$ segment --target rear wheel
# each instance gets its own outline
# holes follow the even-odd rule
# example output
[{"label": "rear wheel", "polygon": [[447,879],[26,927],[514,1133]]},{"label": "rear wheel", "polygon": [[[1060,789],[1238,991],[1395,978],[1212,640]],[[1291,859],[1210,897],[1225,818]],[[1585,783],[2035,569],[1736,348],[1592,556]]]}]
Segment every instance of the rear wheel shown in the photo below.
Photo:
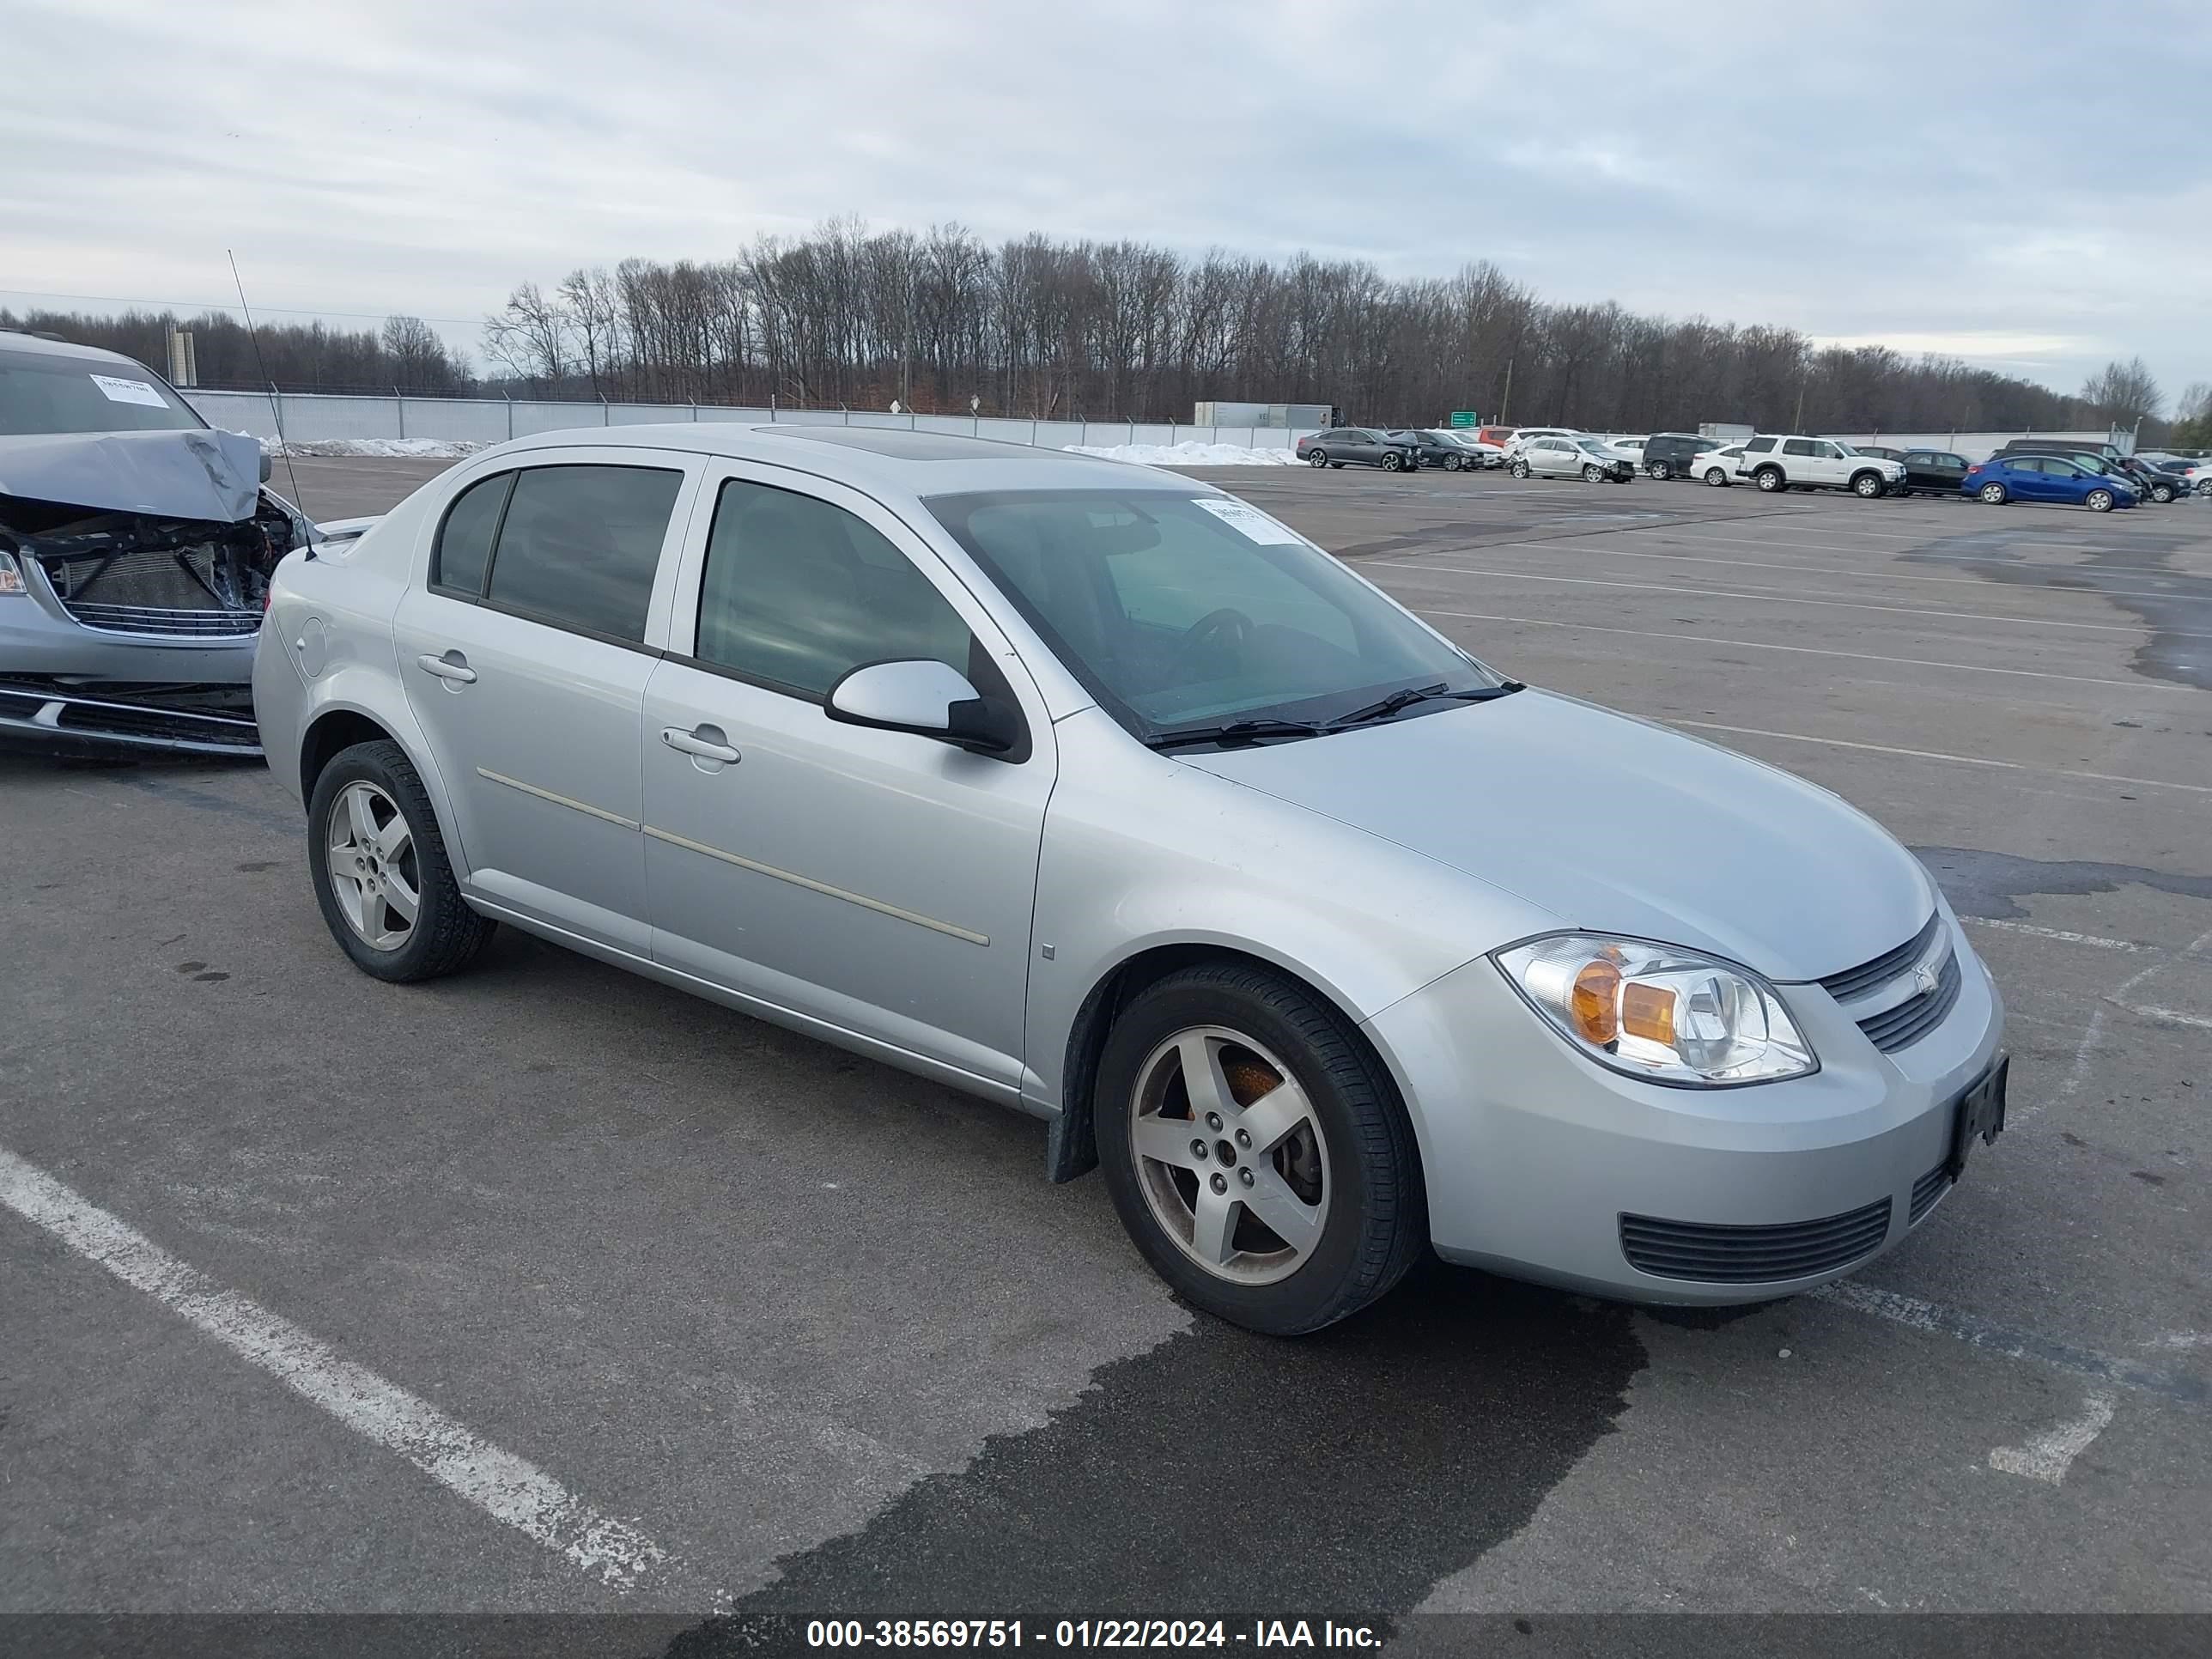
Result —
[{"label": "rear wheel", "polygon": [[1341,1319],[1383,1293],[1405,1273],[1425,1244],[1425,1204],[1413,1133],[1388,1074],[1340,1012],[1302,987],[1255,964],[1224,961],[1181,971],[1139,994],[1116,1020],[1101,1060],[1094,1115],[1100,1161],[1121,1218],[1144,1257],[1188,1302],[1233,1322],[1275,1335],[1301,1334]]},{"label": "rear wheel", "polygon": [[375,978],[412,982],[453,972],[477,956],[496,926],[469,908],[459,891],[428,797],[401,746],[387,739],[352,745],[336,756],[314,781],[308,813],[310,869],[319,905],[333,937],[357,966]]},{"label": "rear wheel", "polygon": [[1984,503],[1990,505],[2002,505],[2008,501],[2008,493],[2002,483],[1991,482],[1982,486],[1978,492],[1978,497]]},{"label": "rear wheel", "polygon": [[1307,459],[1310,465],[1318,469],[1329,465],[1328,459],[1325,452],[1317,447],[1309,450]]},{"label": "rear wheel", "polygon": [[1707,486],[1715,488],[1726,487],[1729,482],[1726,471],[1717,465],[1708,469],[1703,477]]},{"label": "rear wheel", "polygon": [[1509,470],[1510,475],[1516,479],[1526,480],[1530,475],[1530,469],[1526,461],[1516,459],[1510,464]]},{"label": "rear wheel", "polygon": [[2085,503],[2093,512],[2104,513],[2112,510],[2116,499],[2110,490],[2100,488],[2092,490],[2086,498]]},{"label": "rear wheel", "polygon": [[1668,481],[1673,477],[1669,465],[1663,462],[1647,463],[1645,470],[1648,477],[1655,481]]},{"label": "rear wheel", "polygon": [[1767,493],[1780,493],[1787,489],[1787,480],[1780,469],[1770,466],[1759,470],[1754,476],[1754,483],[1760,491]]}]

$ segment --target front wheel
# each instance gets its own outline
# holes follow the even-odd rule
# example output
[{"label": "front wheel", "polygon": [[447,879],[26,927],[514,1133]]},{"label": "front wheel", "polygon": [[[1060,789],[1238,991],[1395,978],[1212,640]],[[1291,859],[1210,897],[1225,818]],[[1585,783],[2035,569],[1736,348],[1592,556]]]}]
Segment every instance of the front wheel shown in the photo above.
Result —
[{"label": "front wheel", "polygon": [[1140,994],[1116,1019],[1101,1059],[1094,1108],[1097,1153],[1119,1215],[1140,1253],[1186,1301],[1235,1323],[1277,1336],[1309,1333],[1346,1316],[1390,1289],[1425,1246],[1425,1200],[1410,1125],[1387,1072],[1339,1012],[1301,986],[1259,966],[1223,960],[1178,972]]},{"label": "front wheel", "polygon": [[470,908],[461,896],[428,796],[403,749],[388,739],[350,745],[329,763],[313,783],[308,814],[310,872],[319,908],[332,935],[358,968],[379,979],[407,983],[452,973],[475,957],[491,937],[496,924]]},{"label": "front wheel", "polygon": [[2001,483],[1991,482],[1982,486],[1978,492],[1978,499],[1987,505],[2003,505],[2008,498],[2008,492]]},{"label": "front wheel", "polygon": [[1860,498],[1869,500],[1878,498],[1885,493],[1884,481],[1876,474],[1863,473],[1853,478],[1851,489]]},{"label": "front wheel", "polygon": [[1717,465],[1708,469],[1704,475],[1704,480],[1708,487],[1717,488],[1726,487],[1729,482],[1726,471]]},{"label": "front wheel", "polygon": [[1595,483],[1601,481],[1604,476],[1603,470],[1595,464],[1585,464],[1582,469],[1582,477],[1584,483]]},{"label": "front wheel", "polygon": [[2112,510],[2116,499],[2110,490],[2100,488],[2092,490],[2086,498],[2085,503],[2093,512],[2104,513]]},{"label": "front wheel", "polygon": [[2164,504],[2169,503],[2175,499],[2176,493],[2173,488],[2166,484],[2160,483],[2153,485],[2150,492],[2152,500],[2156,503]]},{"label": "front wheel", "polygon": [[1316,447],[1309,451],[1307,459],[1310,465],[1317,469],[1327,466],[1329,463],[1326,452]]},{"label": "front wheel", "polygon": [[1402,464],[1401,459],[1396,452],[1391,451],[1384,453],[1381,459],[1380,464],[1382,470],[1395,471],[1401,470]]}]

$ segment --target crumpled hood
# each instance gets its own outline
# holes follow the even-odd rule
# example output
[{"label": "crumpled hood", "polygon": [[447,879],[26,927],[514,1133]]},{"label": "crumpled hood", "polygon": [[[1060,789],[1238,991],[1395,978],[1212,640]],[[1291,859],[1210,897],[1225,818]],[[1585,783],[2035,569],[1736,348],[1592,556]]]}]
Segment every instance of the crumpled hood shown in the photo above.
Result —
[{"label": "crumpled hood", "polygon": [[1642,937],[1718,952],[1778,980],[1815,979],[1868,961],[1912,937],[1936,904],[1935,886],[1920,863],[1875,822],[1824,790],[1708,743],[1534,689],[1496,700],[1321,738],[1178,759],[1397,842],[1552,912],[1566,926]]},{"label": "crumpled hood", "polygon": [[253,516],[258,502],[262,451],[258,439],[210,428],[173,430],[0,435],[0,494],[111,511],[142,513],[164,518],[239,522]]}]

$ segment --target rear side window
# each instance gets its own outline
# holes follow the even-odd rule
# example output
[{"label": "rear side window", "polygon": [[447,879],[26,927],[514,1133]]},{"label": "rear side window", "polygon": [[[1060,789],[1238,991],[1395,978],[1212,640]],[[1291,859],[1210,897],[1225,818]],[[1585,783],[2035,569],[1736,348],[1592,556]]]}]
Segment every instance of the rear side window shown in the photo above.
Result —
[{"label": "rear side window", "polygon": [[481,596],[493,544],[515,474],[507,471],[480,481],[466,489],[449,508],[437,537],[430,578],[432,586],[474,598]]},{"label": "rear side window", "polygon": [[531,468],[518,472],[500,531],[486,597],[493,603],[542,621],[626,642],[642,641],[652,586],[683,474],[675,470],[586,465]]},{"label": "rear side window", "polygon": [[854,667],[877,661],[932,658],[972,677],[970,632],[957,611],[904,555],[872,526],[843,508],[813,496],[735,478],[721,486],[702,570],[695,658],[753,679],[818,698]]},{"label": "rear side window", "polygon": [[1746,447],[1747,453],[1769,453],[1774,448],[1776,441],[1771,437],[1760,437],[1749,441]]}]

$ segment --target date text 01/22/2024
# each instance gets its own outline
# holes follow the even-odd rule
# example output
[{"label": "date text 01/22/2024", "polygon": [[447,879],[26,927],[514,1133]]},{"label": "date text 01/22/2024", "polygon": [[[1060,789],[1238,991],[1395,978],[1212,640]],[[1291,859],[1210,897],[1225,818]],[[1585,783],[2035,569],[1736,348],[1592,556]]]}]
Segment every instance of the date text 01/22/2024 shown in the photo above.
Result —
[{"label": "date text 01/22/2024", "polygon": [[913,1619],[891,1620],[819,1620],[808,1622],[805,1638],[810,1648],[982,1649],[1039,1647],[1066,1649],[1154,1649],[1225,1648],[1233,1644],[1255,1649],[1376,1649],[1382,1646],[1382,1636],[1369,1626],[1300,1620],[1258,1620],[1247,1630],[1231,1630],[1224,1620],[1121,1619],[1057,1620],[1049,1626],[1013,1620]]}]

